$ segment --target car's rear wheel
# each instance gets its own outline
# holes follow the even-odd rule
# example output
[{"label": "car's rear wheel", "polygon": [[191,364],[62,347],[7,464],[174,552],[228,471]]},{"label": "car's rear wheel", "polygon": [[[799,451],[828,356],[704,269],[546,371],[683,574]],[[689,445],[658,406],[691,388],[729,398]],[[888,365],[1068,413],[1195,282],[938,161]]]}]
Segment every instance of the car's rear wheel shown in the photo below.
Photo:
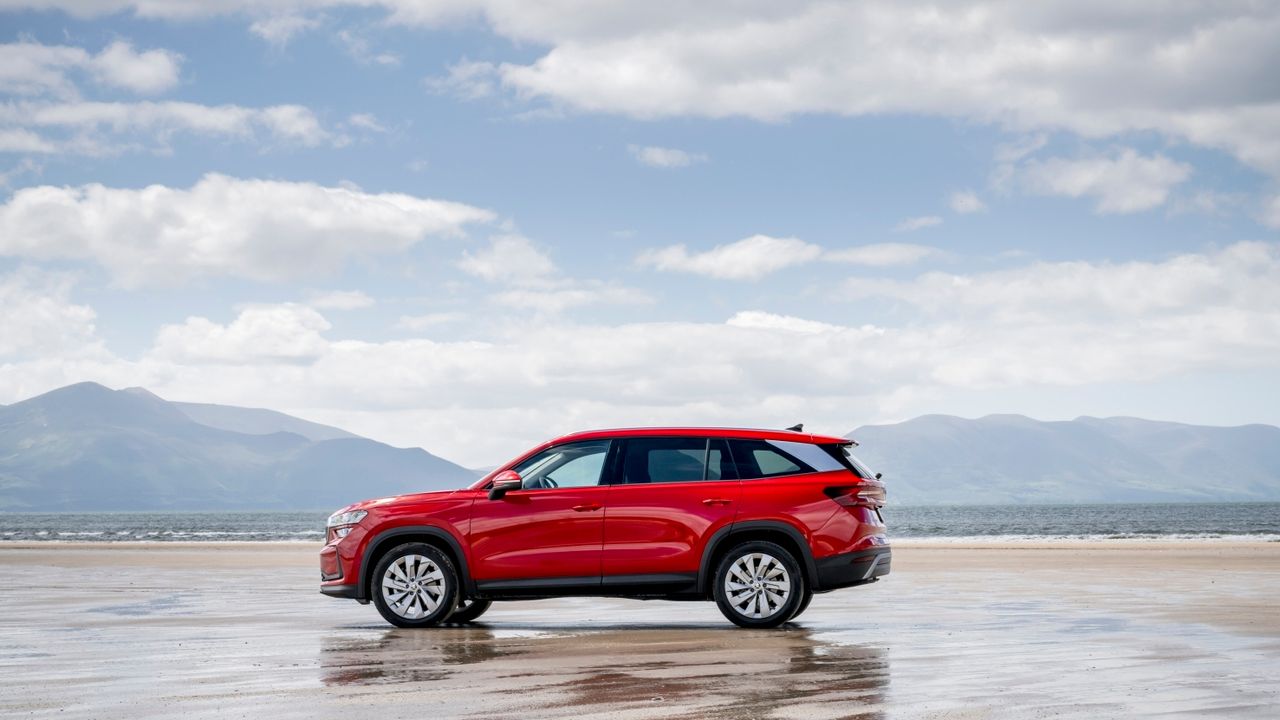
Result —
[{"label": "car's rear wheel", "polygon": [[765,541],[749,541],[733,547],[721,560],[715,577],[714,594],[718,606],[727,619],[741,627],[752,628],[774,628],[788,621],[801,603],[805,588],[800,568],[792,554],[780,545]]},{"label": "car's rear wheel", "polygon": [[800,601],[789,620],[794,620],[802,614],[809,606],[814,596],[814,594],[808,583],[806,582]]},{"label": "car's rear wheel", "polygon": [[378,611],[388,622],[399,627],[412,628],[434,626],[445,620],[455,611],[458,595],[458,576],[448,556],[436,547],[422,543],[407,543],[391,549],[377,562],[372,579],[371,595]]},{"label": "car's rear wheel", "polygon": [[447,619],[447,623],[469,623],[475,620],[488,610],[493,601],[485,600],[476,600],[461,600],[454,611]]}]

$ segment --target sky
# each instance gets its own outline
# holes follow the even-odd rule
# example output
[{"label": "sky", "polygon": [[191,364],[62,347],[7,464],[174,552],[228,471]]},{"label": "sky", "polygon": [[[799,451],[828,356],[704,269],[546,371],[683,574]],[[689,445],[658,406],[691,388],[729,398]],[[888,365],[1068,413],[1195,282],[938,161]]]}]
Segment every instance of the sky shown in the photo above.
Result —
[{"label": "sky", "polygon": [[453,0],[0,0],[0,404],[78,381],[147,388],[168,399],[273,408],[400,446],[418,446],[467,466],[492,466],[544,439],[579,429],[640,425],[791,426],[834,434],[925,414],[1017,413],[1048,420],[1120,415],[1216,425],[1280,424],[1280,36],[1280,4],[1072,0],[830,3]]}]

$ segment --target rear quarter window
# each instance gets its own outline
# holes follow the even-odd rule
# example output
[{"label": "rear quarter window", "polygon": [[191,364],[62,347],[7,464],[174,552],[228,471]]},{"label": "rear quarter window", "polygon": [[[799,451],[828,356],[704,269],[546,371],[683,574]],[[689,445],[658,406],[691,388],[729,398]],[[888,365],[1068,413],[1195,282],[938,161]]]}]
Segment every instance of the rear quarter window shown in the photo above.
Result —
[{"label": "rear quarter window", "polygon": [[[826,456],[819,448],[803,443],[796,443],[742,439],[734,439],[729,441],[735,469],[741,479],[749,479],[788,476],[816,472],[815,468],[800,455],[810,454],[804,447],[811,448]],[[787,447],[793,445],[802,447]]]}]

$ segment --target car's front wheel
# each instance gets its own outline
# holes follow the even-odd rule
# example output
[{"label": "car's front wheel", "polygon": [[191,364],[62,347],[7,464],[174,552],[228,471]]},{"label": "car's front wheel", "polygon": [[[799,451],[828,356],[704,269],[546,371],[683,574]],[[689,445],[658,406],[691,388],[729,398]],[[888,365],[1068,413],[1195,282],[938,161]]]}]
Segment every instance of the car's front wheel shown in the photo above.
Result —
[{"label": "car's front wheel", "polygon": [[412,628],[434,626],[448,618],[455,611],[458,595],[458,576],[448,556],[437,548],[423,543],[406,543],[394,548],[381,557],[375,568],[373,576],[373,601],[379,612],[388,622],[399,627]]},{"label": "car's front wheel", "polygon": [[719,564],[715,580],[714,593],[717,604],[721,611],[731,622],[745,628],[774,628],[789,620],[803,599],[804,583],[800,568],[792,554],[780,545],[765,541],[749,541],[736,546],[727,553]]}]

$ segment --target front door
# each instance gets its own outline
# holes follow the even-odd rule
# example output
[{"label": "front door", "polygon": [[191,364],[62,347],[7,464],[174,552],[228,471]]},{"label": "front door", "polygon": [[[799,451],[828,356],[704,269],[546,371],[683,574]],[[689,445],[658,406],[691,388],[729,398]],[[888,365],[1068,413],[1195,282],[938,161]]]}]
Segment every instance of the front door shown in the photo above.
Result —
[{"label": "front door", "polygon": [[508,492],[499,499],[478,498],[474,504],[471,525],[473,576],[478,583],[528,580],[549,580],[549,584],[579,584],[598,583],[600,578],[605,494],[609,487],[599,484],[611,444],[608,440],[561,444],[537,454],[514,468],[523,478],[522,488]]}]

